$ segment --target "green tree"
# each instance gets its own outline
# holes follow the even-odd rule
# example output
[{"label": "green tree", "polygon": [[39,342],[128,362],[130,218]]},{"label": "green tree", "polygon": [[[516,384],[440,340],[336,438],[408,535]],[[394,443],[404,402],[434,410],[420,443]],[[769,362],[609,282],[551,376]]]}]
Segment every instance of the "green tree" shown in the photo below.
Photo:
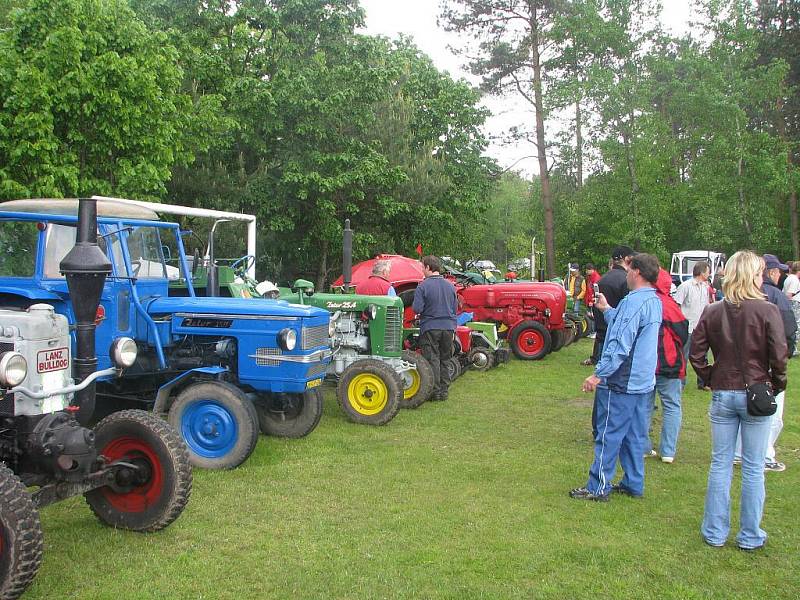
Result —
[{"label": "green tree", "polygon": [[186,100],[180,93],[181,71],[176,64],[177,55],[163,34],[149,32],[122,0],[31,0],[10,15],[10,27],[0,32],[0,104],[0,193],[1,197],[82,195],[95,193],[153,197],[163,194],[173,166],[191,159],[184,145],[188,117]]}]

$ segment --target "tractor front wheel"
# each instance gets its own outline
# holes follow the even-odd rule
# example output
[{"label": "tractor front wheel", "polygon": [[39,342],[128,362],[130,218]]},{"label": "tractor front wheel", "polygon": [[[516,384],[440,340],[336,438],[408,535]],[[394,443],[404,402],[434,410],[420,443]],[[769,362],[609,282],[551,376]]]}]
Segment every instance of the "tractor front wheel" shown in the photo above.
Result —
[{"label": "tractor front wheel", "polygon": [[350,420],[357,423],[373,425],[383,425],[392,420],[399,410],[404,388],[402,379],[393,369],[383,362],[375,359],[363,359],[352,363],[342,374],[337,386],[337,398],[342,409]]},{"label": "tractor front wheel", "polygon": [[323,404],[322,395],[318,386],[301,393],[267,394],[259,395],[255,406],[261,431],[266,435],[288,438],[300,438],[305,436],[315,429],[321,419],[323,411]]},{"label": "tractor front wheel", "polygon": [[488,371],[494,365],[494,357],[492,352],[489,348],[476,346],[470,350],[467,356],[467,362],[472,369],[479,371]]},{"label": "tractor front wheel", "polygon": [[401,376],[403,381],[404,386],[403,397],[400,402],[400,408],[406,409],[418,407],[428,400],[433,391],[434,377],[432,368],[429,362],[419,353],[409,350],[402,351],[402,360],[413,364],[415,368],[408,371],[404,371]]},{"label": "tractor front wheel", "polygon": [[511,336],[511,347],[517,357],[524,360],[540,360],[550,352],[552,340],[549,332],[543,324],[536,321],[527,320],[520,323],[514,327]]},{"label": "tractor front wheel", "polygon": [[17,599],[32,582],[39,568],[42,559],[43,537],[38,513],[28,492],[20,479],[7,467],[0,465],[0,598]]},{"label": "tractor front wheel", "polygon": [[456,356],[452,357],[443,364],[448,371],[448,380],[452,383],[456,379],[462,374],[462,370],[460,361],[455,357]]},{"label": "tractor front wheel", "polygon": [[240,389],[228,383],[217,381],[208,381],[193,384],[183,390],[170,408],[168,421],[180,434],[186,442],[192,464],[197,467],[211,469],[232,469],[243,463],[255,449],[259,434],[258,417],[252,403]]},{"label": "tractor front wheel", "polygon": [[99,453],[110,463],[118,462],[134,465],[136,469],[123,466],[115,470],[115,480],[106,486],[85,493],[86,501],[99,520],[112,527],[137,531],[153,532],[165,528],[181,514],[188,502],[192,487],[192,470],[186,446],[172,427],[152,414],[139,410],[126,410],[112,414],[100,421],[95,428],[96,444]]}]

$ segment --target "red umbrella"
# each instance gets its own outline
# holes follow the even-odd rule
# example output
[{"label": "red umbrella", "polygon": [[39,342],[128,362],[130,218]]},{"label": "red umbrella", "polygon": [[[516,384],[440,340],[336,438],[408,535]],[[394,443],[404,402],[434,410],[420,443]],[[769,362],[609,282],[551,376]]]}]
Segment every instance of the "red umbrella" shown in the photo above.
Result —
[{"label": "red umbrella", "polygon": [[[389,261],[390,267],[389,280],[395,288],[398,294],[407,289],[412,289],[425,278],[421,262],[401,255],[381,254],[374,258],[357,264],[353,266],[351,285],[355,286],[359,283],[368,279],[372,272],[373,265],[379,260]],[[343,277],[341,276],[333,283],[334,287],[343,285]]]}]

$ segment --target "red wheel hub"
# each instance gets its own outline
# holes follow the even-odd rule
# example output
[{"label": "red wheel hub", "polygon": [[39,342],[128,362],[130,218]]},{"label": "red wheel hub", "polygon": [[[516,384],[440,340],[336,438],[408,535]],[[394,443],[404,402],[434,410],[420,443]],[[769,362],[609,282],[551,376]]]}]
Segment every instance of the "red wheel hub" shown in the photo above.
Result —
[{"label": "red wheel hub", "polygon": [[517,346],[520,351],[527,354],[537,354],[544,346],[544,340],[542,335],[538,332],[532,329],[525,329],[517,338]]},{"label": "red wheel hub", "polygon": [[162,493],[163,485],[163,470],[161,462],[152,448],[141,439],[125,436],[114,439],[102,449],[101,454],[111,462],[122,460],[131,461],[145,459],[150,465],[150,477],[145,483],[123,493],[117,492],[109,487],[101,488],[104,496],[114,508],[122,512],[130,512],[135,513],[144,511],[157,502]]}]

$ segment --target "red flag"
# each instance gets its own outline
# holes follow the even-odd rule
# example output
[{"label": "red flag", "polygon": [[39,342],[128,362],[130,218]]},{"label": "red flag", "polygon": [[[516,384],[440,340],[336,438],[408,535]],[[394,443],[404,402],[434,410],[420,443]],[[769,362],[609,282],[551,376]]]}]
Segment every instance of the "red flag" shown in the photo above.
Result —
[{"label": "red flag", "polygon": [[416,247],[416,251],[419,256],[421,257],[423,253],[423,250],[421,244],[418,244]]}]

